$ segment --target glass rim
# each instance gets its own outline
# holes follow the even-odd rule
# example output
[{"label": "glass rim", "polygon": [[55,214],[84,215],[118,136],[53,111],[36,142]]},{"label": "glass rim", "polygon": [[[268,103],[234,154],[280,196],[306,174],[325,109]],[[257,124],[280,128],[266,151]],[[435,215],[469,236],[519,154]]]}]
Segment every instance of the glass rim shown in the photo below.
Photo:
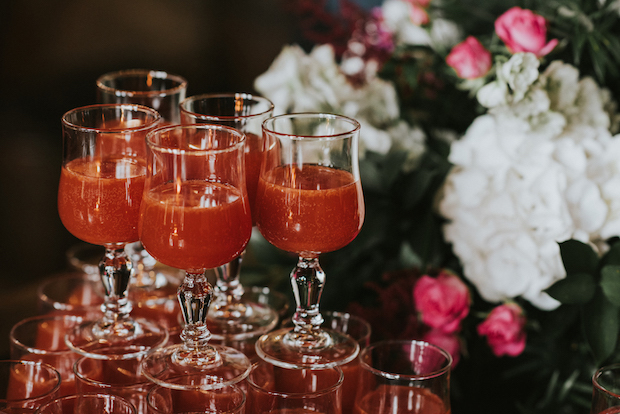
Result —
[{"label": "glass rim", "polygon": [[[186,79],[179,75],[160,70],[142,69],[124,69],[105,73],[97,78],[96,83],[97,87],[103,91],[110,93],[116,96],[124,97],[143,96],[164,96],[173,95],[187,88],[188,83]],[[125,75],[143,75],[147,77],[151,74],[153,78],[171,80],[178,84],[174,87],[162,90],[152,90],[140,91],[116,88],[108,86],[103,82]]]},{"label": "glass rim", "polygon": [[76,400],[80,398],[84,398],[93,399],[93,397],[97,399],[110,400],[117,400],[129,408],[132,414],[137,414],[137,409],[129,400],[124,397],[118,395],[112,394],[108,394],[101,392],[86,392],[88,393],[73,394],[62,396],[54,399],[44,404],[37,408],[34,414],[37,414],[43,411],[43,409],[57,403],[72,400]]},{"label": "glass rim", "polygon": [[[137,104],[93,104],[74,108],[64,113],[61,119],[63,127],[70,128],[76,131],[83,132],[106,133],[133,132],[147,131],[162,120],[162,118],[158,111],[146,106]],[[154,119],[151,121],[135,127],[109,128],[88,127],[71,122],[67,119],[70,115],[91,110],[104,110],[107,109],[129,110],[138,113],[150,114]]]},{"label": "glass rim", "polygon": [[41,303],[51,307],[55,310],[69,313],[72,312],[80,312],[100,309],[102,303],[85,305],[79,304],[75,305],[68,303],[59,301],[50,297],[46,291],[48,287],[53,286],[60,281],[70,280],[74,279],[85,282],[91,282],[96,283],[97,281],[88,277],[92,276],[87,273],[77,270],[76,271],[54,275],[38,285],[36,290],[37,298]]},{"label": "glass rim", "polygon": [[[100,389],[121,388],[132,388],[141,387],[147,385],[152,387],[153,383],[143,376],[141,381],[138,379],[142,378],[138,375],[135,382],[113,384],[104,381],[91,378],[87,376],[78,369],[78,366],[83,362],[87,360],[94,363],[105,363],[109,360],[92,358],[82,355],[73,363],[73,372],[77,381],[78,379],[86,383],[90,386],[96,387]],[[139,366],[139,361],[136,362]],[[130,361],[128,359],[123,361]]]},{"label": "glass rim", "polygon": [[[420,340],[397,340],[383,340],[371,344],[360,352],[359,360],[362,368],[375,375],[391,380],[422,380],[435,378],[440,376],[449,371],[453,360],[451,355],[445,350],[438,346],[428,342]],[[407,374],[391,373],[374,367],[370,365],[365,361],[365,357],[374,350],[382,346],[407,345],[423,345],[439,352],[446,360],[444,364],[439,368],[433,371],[423,374]]]},{"label": "glass rim", "polygon": [[598,390],[604,393],[616,398],[620,398],[620,394],[614,392],[609,390],[599,383],[599,379],[604,372],[609,371],[616,370],[620,369],[620,363],[611,364],[603,366],[596,370],[592,377],[592,382],[594,387]]},{"label": "glass rim", "polygon": [[50,314],[37,315],[26,318],[19,321],[11,328],[9,335],[10,344],[18,347],[29,354],[40,355],[60,355],[74,352],[69,348],[62,350],[48,350],[27,345],[22,342],[15,337],[15,332],[24,325],[31,322],[38,322],[46,320],[62,320],[69,319],[77,324],[84,322],[84,317],[76,313],[65,313],[63,314],[50,315]]},{"label": "glass rim", "polygon": [[[244,407],[247,401],[247,397],[246,394],[241,387],[236,384],[228,384],[218,388],[207,389],[203,391],[208,392],[215,392],[226,389],[231,388],[242,397],[240,401],[232,410],[222,411],[217,413],[223,414],[239,412],[240,408]],[[156,392],[160,390],[166,390],[182,392],[185,391],[180,389],[176,388],[167,387],[164,385],[153,383],[153,385],[148,391],[146,397],[146,402],[148,407],[157,413],[163,413],[165,412],[154,407],[151,403],[151,397]],[[195,391],[197,390],[192,388],[188,391]]]},{"label": "glass rim", "polygon": [[[263,132],[280,137],[286,137],[293,141],[298,140],[306,140],[310,139],[321,140],[334,140],[343,139],[353,135],[359,132],[361,128],[361,124],[353,118],[347,116],[336,114],[320,112],[302,112],[298,113],[293,113],[276,115],[266,119],[262,124],[262,128]],[[327,119],[343,121],[351,125],[351,129],[346,131],[332,134],[321,135],[319,134],[306,134],[308,135],[288,133],[277,131],[269,125],[280,119],[294,119],[292,118],[305,119],[310,119],[314,118],[318,120],[327,120]]]},{"label": "glass rim", "polygon": [[[260,361],[253,364],[252,369],[246,379],[249,385],[260,392],[270,396],[278,397],[288,399],[297,399],[305,397],[316,398],[328,394],[332,392],[342,385],[344,378],[344,374],[340,366],[334,366],[329,368],[313,369],[306,369],[310,371],[336,371],[339,375],[338,381],[331,385],[320,390],[309,392],[286,392],[267,390],[253,381],[252,377],[252,373],[259,364],[271,364],[266,361]],[[284,368],[275,366],[279,369],[287,369],[289,368]]]},{"label": "glass rim", "polygon": [[[246,140],[246,135],[242,132],[234,128],[223,125],[213,124],[204,124],[178,124],[161,126],[149,131],[146,135],[146,142],[148,147],[155,148],[162,152],[173,154],[192,153],[198,153],[202,152],[215,154],[234,151],[244,145]],[[171,148],[154,142],[154,136],[173,130],[186,130],[184,129],[205,130],[217,130],[229,133],[234,136],[239,137],[237,141],[222,148],[203,149],[199,148]]]},{"label": "glass rim", "polygon": [[14,402],[12,403],[23,401],[37,400],[45,397],[48,395],[56,393],[60,389],[61,383],[61,376],[57,369],[51,365],[47,363],[39,361],[24,360],[12,359],[2,359],[0,363],[7,363],[20,365],[24,365],[37,366],[45,368],[49,372],[53,373],[56,378],[55,384],[52,389],[46,390],[43,394],[39,394],[25,398],[14,399],[0,398],[0,401],[5,402]]},{"label": "glass rim", "polygon": [[[191,96],[184,99],[179,105],[181,113],[189,115],[201,120],[224,121],[242,120],[256,118],[264,116],[273,111],[275,106],[270,100],[264,97],[247,93],[237,92],[239,93],[208,93]],[[191,111],[185,107],[187,103],[200,100],[213,99],[224,99],[227,98],[231,98],[235,99],[239,98],[250,101],[254,101],[267,104],[267,109],[263,111],[246,115],[209,115]]]}]

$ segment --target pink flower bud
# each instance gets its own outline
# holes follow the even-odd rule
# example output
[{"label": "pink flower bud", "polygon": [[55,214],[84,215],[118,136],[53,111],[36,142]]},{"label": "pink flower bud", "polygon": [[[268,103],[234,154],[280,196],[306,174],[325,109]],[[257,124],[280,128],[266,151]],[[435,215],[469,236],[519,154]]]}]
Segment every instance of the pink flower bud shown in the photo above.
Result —
[{"label": "pink flower bud", "polygon": [[441,331],[445,333],[452,333],[459,330],[461,321],[466,317],[469,311],[470,301],[470,294],[468,288],[459,277],[447,272],[442,272],[436,277],[432,277],[425,275],[418,279],[414,287],[413,293],[416,309],[421,315],[421,321],[430,327]]},{"label": "pink flower bud", "polygon": [[508,355],[513,356],[517,356],[521,354],[525,348],[526,340],[525,326],[526,320],[521,307],[515,303],[508,303],[494,308],[483,322],[477,328],[478,334],[482,336],[486,336],[489,345],[496,356]]},{"label": "pink flower bud", "polygon": [[446,58],[447,64],[452,67],[460,78],[467,79],[473,79],[481,77],[487,74],[491,68],[492,64],[492,60],[490,52],[473,36],[469,36],[462,42],[453,47],[453,48]]},{"label": "pink flower bud", "polygon": [[558,40],[554,39],[546,43],[547,31],[547,23],[545,18],[529,10],[518,7],[512,7],[499,17],[495,22],[495,30],[500,39],[505,43],[508,48],[512,53],[527,52],[533,53],[539,57],[545,56],[558,44]]}]

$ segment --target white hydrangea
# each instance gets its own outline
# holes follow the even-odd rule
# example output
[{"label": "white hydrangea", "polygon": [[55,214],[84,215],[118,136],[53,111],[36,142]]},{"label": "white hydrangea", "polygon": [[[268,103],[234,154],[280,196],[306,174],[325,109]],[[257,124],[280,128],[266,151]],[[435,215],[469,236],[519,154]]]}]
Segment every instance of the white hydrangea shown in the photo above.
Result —
[{"label": "white hydrangea", "polygon": [[409,169],[416,165],[417,160],[424,151],[424,136],[420,137],[420,130],[405,125],[401,119],[397,93],[392,83],[373,76],[363,86],[357,87],[350,83],[336,60],[333,48],[328,45],[318,45],[308,55],[297,45],[284,47],[269,69],[255,80],[255,89],[275,104],[275,114],[299,112],[324,112],[340,114],[351,117],[359,121],[362,127],[361,132],[360,153],[362,157],[367,150],[386,155],[392,148],[407,151],[407,161],[403,168]]},{"label": "white hydrangea", "polygon": [[[510,86],[502,102],[497,84],[478,94],[496,103],[488,113],[477,118],[459,141],[452,143],[450,159],[454,166],[445,183],[439,205],[440,213],[449,220],[443,231],[463,264],[465,276],[474,284],[485,299],[493,302],[522,297],[542,309],[552,309],[559,304],[542,291],[565,276],[558,243],[572,238],[599,246],[603,240],[620,233],[620,136],[613,137],[609,129],[609,117],[606,111],[607,94],[589,78],[580,79],[574,67],[554,61],[542,75],[532,73],[532,62],[525,62],[530,58],[522,54],[522,59],[500,69],[505,83]],[[520,99],[513,99],[517,91]]]}]

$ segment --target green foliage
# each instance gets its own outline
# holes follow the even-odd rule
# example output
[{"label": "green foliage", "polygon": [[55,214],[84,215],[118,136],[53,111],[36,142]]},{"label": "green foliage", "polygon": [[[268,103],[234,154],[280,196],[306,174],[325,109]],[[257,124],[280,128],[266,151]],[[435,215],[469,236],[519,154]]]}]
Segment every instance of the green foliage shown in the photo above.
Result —
[{"label": "green foliage", "polygon": [[560,250],[567,276],[546,290],[548,294],[565,305],[574,305],[580,307],[582,329],[594,360],[597,365],[604,363],[610,358],[616,349],[620,330],[620,242],[615,242],[603,257],[599,259],[597,253],[587,244],[574,240],[570,240],[560,244]]}]

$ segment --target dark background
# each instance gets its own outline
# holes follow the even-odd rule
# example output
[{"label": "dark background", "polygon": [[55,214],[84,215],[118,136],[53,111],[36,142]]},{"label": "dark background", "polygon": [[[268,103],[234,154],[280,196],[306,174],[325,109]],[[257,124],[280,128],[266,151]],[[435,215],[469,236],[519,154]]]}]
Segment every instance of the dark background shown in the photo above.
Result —
[{"label": "dark background", "polygon": [[51,1],[39,0],[4,0],[0,11],[0,339],[0,356],[8,342],[8,331],[15,321],[36,313],[35,289],[40,280],[67,269],[66,250],[78,241],[65,230],[57,214],[56,200],[62,148],[60,119],[63,113],[76,107],[95,103],[95,78],[104,73],[121,69],[140,68],[162,70],[184,76],[188,81],[188,96],[209,92],[253,92],[253,80],[266,70],[285,44],[296,43],[300,38],[295,17],[284,6],[283,0],[120,0],[98,1],[70,0]]}]

